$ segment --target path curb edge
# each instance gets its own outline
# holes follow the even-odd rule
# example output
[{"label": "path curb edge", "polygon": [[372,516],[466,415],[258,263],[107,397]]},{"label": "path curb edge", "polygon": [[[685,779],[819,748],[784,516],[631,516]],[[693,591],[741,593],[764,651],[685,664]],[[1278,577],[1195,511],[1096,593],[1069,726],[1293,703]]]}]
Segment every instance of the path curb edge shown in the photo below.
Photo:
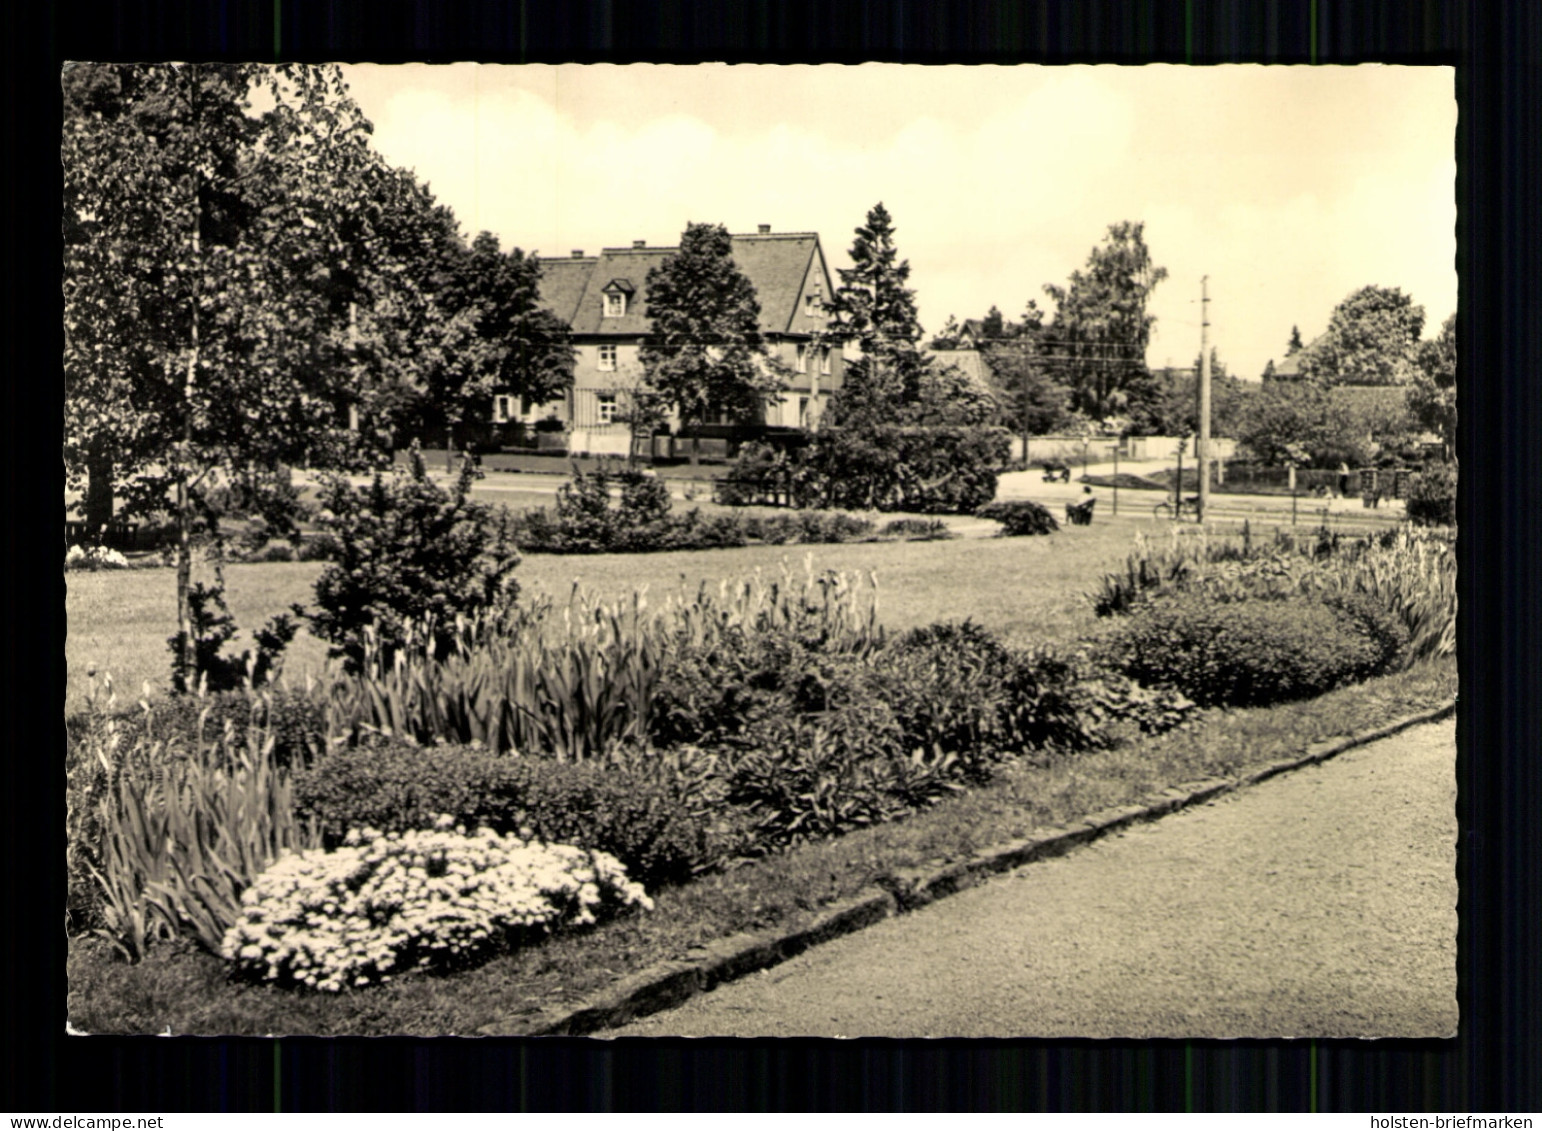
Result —
[{"label": "path curb edge", "polygon": [[1289,771],[1321,763],[1350,750],[1394,735],[1411,727],[1443,720],[1456,712],[1455,698],[1438,706],[1351,735],[1310,744],[1301,756],[1272,762],[1240,777],[1204,779],[1171,787],[1139,804],[1119,806],[1096,813],[1070,826],[1041,830],[1038,835],[980,849],[967,858],[936,869],[903,871],[827,908],[805,925],[728,936],[696,949],[687,957],[658,963],[623,979],[576,1005],[542,1011],[512,1031],[496,1022],[477,1031],[486,1036],[577,1036],[612,1028],[677,1005],[716,986],[773,967],[810,948],[967,889],[989,877],[1040,860],[1054,858],[1113,831],[1168,815]]}]

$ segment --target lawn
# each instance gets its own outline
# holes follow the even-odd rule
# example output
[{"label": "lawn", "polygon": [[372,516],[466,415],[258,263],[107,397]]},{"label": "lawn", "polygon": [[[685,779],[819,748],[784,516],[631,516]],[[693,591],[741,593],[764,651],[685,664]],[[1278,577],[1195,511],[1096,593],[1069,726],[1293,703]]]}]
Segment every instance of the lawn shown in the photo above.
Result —
[{"label": "lawn", "polygon": [[[873,570],[879,584],[881,621],[895,631],[943,620],[972,619],[1015,643],[1072,637],[1091,627],[1095,618],[1081,597],[1129,553],[1134,531],[1151,525],[1109,521],[1034,538],[969,538],[937,542],[752,547],[637,555],[527,555],[515,573],[525,591],[564,600],[575,580],[606,595],[621,595],[646,585],[653,594],[787,565],[800,570],[809,556],[816,570]],[[91,674],[111,673],[122,702],[139,697],[144,682],[160,693],[169,687],[168,637],[175,632],[174,571],[160,568],[128,571],[74,572],[67,575],[66,714],[83,708]],[[224,571],[228,604],[242,632],[234,648],[249,646],[252,630],[294,603],[309,603],[322,563],[227,564]],[[323,669],[327,646],[302,631],[287,653],[286,672],[292,680]]]}]

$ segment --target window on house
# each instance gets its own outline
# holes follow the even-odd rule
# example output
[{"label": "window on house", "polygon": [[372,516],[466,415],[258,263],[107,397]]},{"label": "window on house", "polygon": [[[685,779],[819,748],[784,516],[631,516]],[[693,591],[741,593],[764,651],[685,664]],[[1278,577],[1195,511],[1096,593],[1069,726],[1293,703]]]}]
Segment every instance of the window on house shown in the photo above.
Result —
[{"label": "window on house", "polygon": [[603,425],[608,425],[615,421],[617,410],[617,397],[613,394],[599,394],[597,397],[599,422]]},{"label": "window on house", "polygon": [[795,348],[795,359],[796,371],[802,373],[807,372],[807,346],[802,343],[798,343]]},{"label": "window on house", "polygon": [[510,410],[512,397],[504,395],[496,395],[493,399],[493,418],[495,423],[507,423],[510,419]]},{"label": "window on house", "polygon": [[604,300],[604,317],[622,317],[626,311],[626,295],[621,292],[605,293]]},{"label": "window on house", "polygon": [[831,375],[831,351],[829,347],[822,347],[820,353],[820,372],[824,375]]},{"label": "window on house", "polygon": [[528,417],[531,413],[533,406],[531,398],[527,395],[521,397],[520,402],[520,413],[521,417]]},{"label": "window on house", "polygon": [[806,427],[808,423],[808,410],[810,398],[806,396],[800,396],[798,402],[798,427]]},{"label": "window on house", "polygon": [[821,294],[816,290],[808,292],[805,296],[805,314],[811,316],[819,314],[821,309]]},{"label": "window on house", "polygon": [[617,346],[613,344],[601,344],[598,351],[598,367],[600,371],[615,371],[617,364]]}]

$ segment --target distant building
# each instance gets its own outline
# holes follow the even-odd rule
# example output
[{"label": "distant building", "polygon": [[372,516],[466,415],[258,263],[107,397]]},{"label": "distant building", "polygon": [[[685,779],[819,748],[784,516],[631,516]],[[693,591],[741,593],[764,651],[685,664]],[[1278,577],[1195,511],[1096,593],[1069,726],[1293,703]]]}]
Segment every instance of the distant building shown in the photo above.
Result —
[{"label": "distant building", "polygon": [[[542,258],[541,303],[568,324],[576,351],[573,387],[562,400],[537,405],[506,394],[494,398],[494,424],[533,423],[554,418],[567,428],[571,451],[625,453],[631,429],[623,420],[630,394],[642,385],[643,371],[637,354],[651,328],[647,310],[647,275],[679,248],[648,246],[640,239],[630,247],[606,248],[594,257],[577,250],[565,258]],[[793,378],[779,403],[764,404],[759,425],[813,428],[843,376],[844,359],[840,347],[821,346],[815,339],[825,326],[823,303],[834,291],[817,232],[774,233],[763,223],[757,233],[731,235],[733,261],[755,288],[761,311],[760,328],[771,356],[788,366]]]}]

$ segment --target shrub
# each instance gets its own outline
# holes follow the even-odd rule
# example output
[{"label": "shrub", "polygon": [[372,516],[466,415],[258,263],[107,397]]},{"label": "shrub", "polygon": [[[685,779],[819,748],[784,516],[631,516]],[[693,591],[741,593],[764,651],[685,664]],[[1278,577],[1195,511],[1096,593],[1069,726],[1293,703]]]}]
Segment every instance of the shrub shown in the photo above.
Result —
[{"label": "shrub", "polygon": [[297,632],[299,625],[287,614],[276,615],[254,634],[257,649],[255,655],[248,649],[238,657],[223,655],[223,647],[238,635],[238,629],[225,601],[222,585],[208,586],[197,582],[187,593],[194,644],[192,668],[188,667],[184,646],[184,634],[180,631],[166,640],[172,655],[172,684],[179,693],[201,688],[214,691],[230,690],[249,682],[254,688],[270,682],[280,673],[282,654]]},{"label": "shrub", "polygon": [[442,813],[469,827],[488,827],[497,832],[605,851],[620,860],[634,878],[650,886],[683,881],[711,860],[706,803],[689,788],[690,776],[660,757],[652,768],[645,757],[629,768],[614,764],[560,763],[548,759],[497,755],[476,747],[416,745],[390,739],[332,752],[298,780],[296,799],[301,816],[315,821],[328,848],[340,844],[349,829],[368,826],[391,833],[427,829]]},{"label": "shrub", "polygon": [[101,546],[84,547],[74,544],[67,551],[63,565],[66,571],[83,570],[125,569],[129,567],[129,563],[122,553],[116,550]]},{"label": "shrub", "polygon": [[1355,621],[1324,601],[1312,597],[1222,602],[1201,593],[1186,593],[1143,605],[1111,640],[1112,653],[1125,674],[1145,684],[1176,688],[1203,705],[1253,706],[1309,697],[1378,673],[1386,666],[1382,647]]},{"label": "shrub", "polygon": [[251,556],[251,560],[268,563],[291,562],[296,560],[297,554],[293,545],[285,542],[269,541]]},{"label": "shrub", "polygon": [[266,871],[243,901],[241,917],[224,936],[220,953],[248,974],[334,992],[391,977],[391,971],[462,964],[511,941],[537,936],[564,922],[592,924],[599,916],[632,907],[652,908],[652,902],[613,857],[562,845],[542,846],[483,830],[472,836],[448,829],[448,819],[433,831],[380,835],[375,830],[357,831],[337,851],[314,850],[287,857]]},{"label": "shrub", "polygon": [[1160,734],[1189,721],[1198,706],[1177,689],[1145,687],[1109,666],[1087,646],[1069,648],[1037,647],[1015,653],[1004,677],[1012,733],[1018,746],[1036,750],[1070,752],[1110,747],[1135,734]]},{"label": "shrub", "polygon": [[273,759],[278,766],[303,765],[317,758],[326,747],[326,713],[322,701],[305,691],[272,685],[255,692],[243,689],[209,693],[204,695],[181,694],[160,697],[146,701],[139,707],[112,717],[119,744],[126,749],[140,742],[156,744],[183,757],[213,747],[222,746],[227,757],[234,757],[256,737],[273,742]]},{"label": "shrub", "polygon": [[420,450],[414,445],[406,474],[399,473],[388,483],[378,473],[369,487],[357,490],[341,477],[329,477],[323,489],[321,523],[339,539],[339,557],[315,582],[316,611],[305,613],[313,633],[331,644],[331,655],[343,657],[348,671],[361,671],[368,658],[387,665],[405,644],[408,623],[431,624],[436,652],[449,649],[456,618],[485,611],[497,613],[511,608],[519,588],[511,575],[520,560],[510,539],[503,510],[471,501],[470,490],[477,473],[469,460],[463,460],[459,477],[448,493],[429,480]]},{"label": "shrub", "polygon": [[1440,464],[1412,477],[1406,502],[1406,513],[1409,520],[1420,526],[1454,525],[1456,521],[1457,472],[1454,464]]},{"label": "shrub", "polygon": [[342,551],[342,543],[333,535],[325,531],[305,537],[296,553],[296,559],[303,562],[318,561],[336,561],[340,559]]},{"label": "shrub", "polygon": [[887,425],[822,429],[793,465],[794,491],[803,506],[817,499],[822,506],[861,510],[908,511],[923,513],[971,513],[994,498],[1000,469],[1007,463],[1011,442],[1005,430],[994,427]]},{"label": "shrub", "polygon": [[755,733],[753,742],[733,757],[728,800],[745,807],[750,817],[755,849],[762,851],[884,822],[908,808],[907,799],[897,795],[894,770],[896,729],[879,704],[870,703],[816,720],[799,716],[780,716]]},{"label": "shrub", "polygon": [[988,777],[990,764],[1003,756],[1011,739],[1010,724],[1011,709],[1005,677],[1011,666],[1012,654],[988,631],[968,621],[960,623],[942,623],[911,630],[874,656],[874,691],[893,713],[906,751],[920,749],[936,756],[953,755],[958,773],[977,781]]},{"label": "shrub", "polygon": [[974,512],[977,516],[999,522],[1003,527],[1001,534],[1006,536],[1043,535],[1058,531],[1059,526],[1051,513],[1042,505],[1026,500],[996,502],[980,507]]},{"label": "shrub", "polygon": [[879,531],[880,536],[919,541],[952,539],[957,536],[942,519],[901,518],[889,521]]},{"label": "shrub", "polygon": [[743,445],[724,477],[714,483],[715,500],[724,505],[779,504],[791,492],[793,464],[786,453],[761,442],[750,442]]}]

